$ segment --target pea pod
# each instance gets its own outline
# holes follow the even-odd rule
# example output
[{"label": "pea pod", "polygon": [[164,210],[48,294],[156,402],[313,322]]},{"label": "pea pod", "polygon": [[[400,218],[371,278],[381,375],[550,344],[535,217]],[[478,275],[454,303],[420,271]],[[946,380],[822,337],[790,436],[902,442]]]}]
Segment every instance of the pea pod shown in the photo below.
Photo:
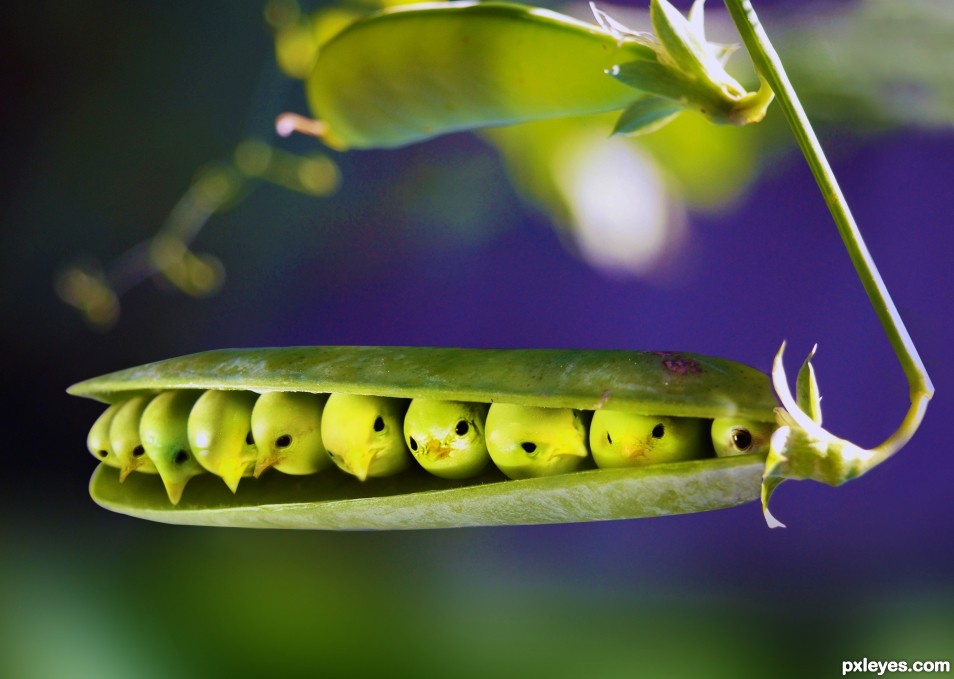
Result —
[{"label": "pea pod", "polygon": [[656,53],[646,44],[547,10],[506,3],[449,2],[396,7],[350,25],[322,47],[315,67],[305,86],[309,104],[324,126],[321,135],[332,145],[340,147],[398,147],[451,131],[541,119],[621,110],[643,95],[606,74],[615,65],[636,60],[656,60]]},{"label": "pea pod", "polygon": [[[640,414],[711,419],[730,416],[772,423],[775,404],[767,375],[737,363],[688,353],[656,352],[541,350],[496,350],[383,347],[301,347],[207,352],[137,367],[85,381],[70,388],[70,393],[111,403],[171,389],[240,390],[247,392],[295,391],[506,404],[594,411],[603,408]],[[619,469],[595,469],[510,481],[496,467],[472,478],[450,479],[433,476],[415,464],[396,475],[362,481],[334,470],[306,476],[271,474],[244,482],[234,495],[214,475],[196,475],[176,507],[169,502],[158,477],[133,473],[120,485],[117,470],[101,463],[89,486],[94,500],[109,509],[134,516],[173,523],[259,527],[346,529],[416,528],[569,522],[665,515],[729,507],[758,498],[764,455],[741,455]]]}]

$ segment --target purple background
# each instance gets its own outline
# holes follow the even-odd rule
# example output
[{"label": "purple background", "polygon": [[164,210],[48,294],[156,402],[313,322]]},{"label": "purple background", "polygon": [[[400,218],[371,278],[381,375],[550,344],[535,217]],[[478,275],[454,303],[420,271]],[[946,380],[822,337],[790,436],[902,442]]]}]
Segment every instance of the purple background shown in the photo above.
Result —
[{"label": "purple background", "polygon": [[[202,674],[205,664],[229,671],[313,667],[325,661],[322,639],[361,638],[340,665],[356,672],[375,648],[393,649],[393,672],[443,673],[473,654],[483,672],[548,668],[552,676],[593,665],[594,656],[620,659],[619,676],[656,667],[696,677],[695,653],[708,675],[757,676],[767,667],[798,677],[797,667],[834,674],[844,658],[950,658],[954,626],[954,460],[948,386],[951,382],[954,137],[949,130],[826,135],[835,171],[939,392],[916,439],[893,460],[839,490],[808,482],[784,484],[772,505],[787,530],[767,530],[756,504],[707,514],[599,524],[383,534],[272,533],[168,527],[108,514],[88,500],[85,485],[94,465],[83,445],[99,406],[65,396],[65,386],[88,376],[156,359],[215,347],[302,344],[396,344],[493,347],[684,349],[743,361],[766,371],[784,339],[792,372],[815,342],[826,426],[866,446],[882,441],[900,421],[907,405],[907,386],[806,167],[794,151],[775,159],[732,211],[720,216],[691,215],[692,257],[667,284],[608,279],[566,252],[551,227],[520,203],[497,168],[455,198],[487,231],[450,230],[431,207],[443,197],[405,175],[408,170],[477,157],[494,169],[493,151],[472,137],[458,136],[395,153],[363,152],[340,156],[344,189],[331,199],[309,199],[267,186],[210,224],[199,246],[223,259],[230,277],[218,296],[200,302],[143,285],[125,297],[121,323],[107,334],[91,330],[51,292],[54,273],[82,251],[108,260],[156,230],[198,166],[229,151],[245,133],[266,134],[275,111],[302,107],[299,93],[277,80],[267,66],[269,46],[256,3],[208,5],[97,3],[80,9],[63,2],[14,14],[13,104],[7,114],[0,240],[7,457],[2,482],[2,571],[10,618],[0,629],[11,668],[20,676],[40,676],[45,645],[68,638],[86,651],[61,651],[79,670],[97,654],[118,677],[131,665]],[[261,99],[262,81],[274,88],[276,99]],[[288,148],[314,148],[300,139]]]}]

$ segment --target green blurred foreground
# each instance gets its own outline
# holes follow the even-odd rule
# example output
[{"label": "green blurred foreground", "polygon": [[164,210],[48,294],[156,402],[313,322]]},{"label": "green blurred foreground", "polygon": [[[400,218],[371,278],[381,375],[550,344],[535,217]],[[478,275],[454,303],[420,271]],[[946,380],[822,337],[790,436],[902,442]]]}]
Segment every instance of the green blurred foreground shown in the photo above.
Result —
[{"label": "green blurred foreground", "polygon": [[3,564],[1,592],[5,613],[0,632],[0,674],[18,679],[236,676],[461,677],[694,677],[835,676],[843,659],[934,659],[954,636],[954,599],[948,594],[897,593],[897,598],[854,599],[851,595],[809,596],[795,603],[784,589],[715,587],[709,591],[655,587],[634,571],[631,583],[602,579],[598,568],[563,579],[536,553],[520,564],[502,543],[535,536],[520,529],[443,531],[399,534],[312,534],[171,528],[130,521],[128,533],[86,531],[86,547],[15,539],[20,559]]}]

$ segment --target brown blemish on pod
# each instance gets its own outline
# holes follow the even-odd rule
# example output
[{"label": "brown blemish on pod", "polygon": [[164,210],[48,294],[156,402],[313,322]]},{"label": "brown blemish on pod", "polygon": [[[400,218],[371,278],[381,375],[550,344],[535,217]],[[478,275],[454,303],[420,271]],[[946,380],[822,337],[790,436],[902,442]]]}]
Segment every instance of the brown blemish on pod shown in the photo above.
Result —
[{"label": "brown blemish on pod", "polygon": [[702,373],[702,369],[694,359],[685,357],[679,353],[673,352],[658,351],[653,353],[661,358],[661,363],[669,372],[681,375]]}]

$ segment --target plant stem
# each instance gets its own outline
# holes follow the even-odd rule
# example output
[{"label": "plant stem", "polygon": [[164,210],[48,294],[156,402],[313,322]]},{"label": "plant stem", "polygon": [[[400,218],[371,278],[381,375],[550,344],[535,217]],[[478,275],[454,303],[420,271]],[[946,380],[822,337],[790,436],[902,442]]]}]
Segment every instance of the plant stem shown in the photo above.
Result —
[{"label": "plant stem", "polygon": [[911,407],[900,428],[887,440],[875,449],[879,453],[877,463],[894,453],[908,441],[917,429],[934,389],[925,367],[870,254],[819,142],[788,78],[778,55],[761,25],[750,0],[723,0],[757,69],[773,90],[832,215],[853,264],[906,375],[910,389]]}]

